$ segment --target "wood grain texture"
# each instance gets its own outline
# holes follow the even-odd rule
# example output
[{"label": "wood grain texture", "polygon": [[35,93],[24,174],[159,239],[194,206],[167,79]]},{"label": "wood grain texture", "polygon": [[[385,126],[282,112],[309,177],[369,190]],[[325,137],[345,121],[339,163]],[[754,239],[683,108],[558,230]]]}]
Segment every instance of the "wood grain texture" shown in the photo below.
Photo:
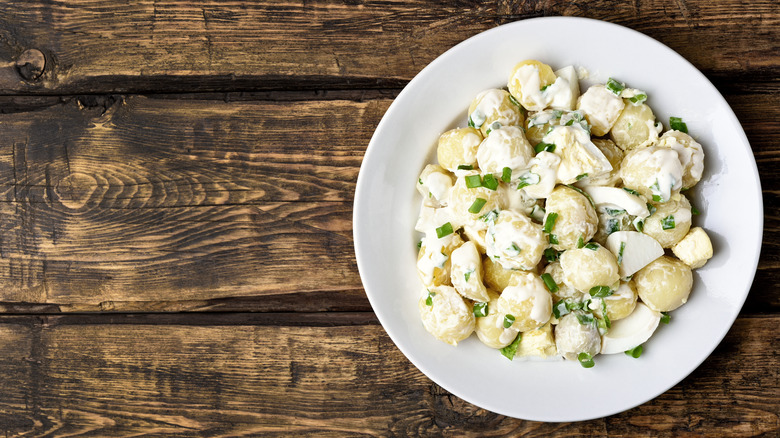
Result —
[{"label": "wood grain texture", "polygon": [[252,314],[242,324],[240,315],[221,317],[212,315],[206,325],[171,325],[170,316],[160,315],[168,325],[156,325],[152,315],[140,323],[117,319],[108,324],[104,316],[86,325],[79,317],[48,317],[2,318],[0,324],[0,431],[7,435],[132,436],[139,434],[194,436],[308,435],[313,436],[517,436],[549,436],[555,433],[570,436],[652,436],[723,435],[744,437],[776,434],[780,429],[777,407],[780,402],[780,357],[775,349],[765,349],[767,341],[778,343],[779,316],[750,316],[739,319],[721,346],[695,373],[657,399],[624,413],[602,419],[578,423],[540,423],[517,420],[490,413],[465,402],[432,383],[409,363],[378,325],[299,327],[286,325],[283,319],[269,325],[251,323]]},{"label": "wood grain texture", "polygon": [[2,117],[4,137],[0,143],[0,280],[2,301],[94,306],[90,310],[128,309],[120,303],[135,301],[155,302],[216,300],[223,297],[256,296],[268,293],[342,291],[360,289],[351,240],[351,201],[365,144],[389,101],[218,102],[195,100],[181,101],[135,97],[90,101],[84,98],[32,112],[11,113]]},{"label": "wood grain texture", "polygon": [[[325,88],[398,86],[409,80],[430,61],[460,41],[498,25],[531,17],[566,15],[600,19],[628,26],[669,45],[713,78],[733,78],[733,74],[753,80],[776,78],[780,67],[780,41],[777,36],[779,6],[775,0],[705,2],[701,1],[641,0],[630,2],[607,0],[446,1],[442,2],[408,0],[387,2],[318,0],[301,2],[144,0],[129,2],[108,2],[89,0],[54,2],[23,0],[0,4],[0,57],[7,65],[0,68],[0,93],[91,93],[288,88],[320,89]],[[24,81],[17,71],[16,60],[26,49],[38,49],[46,56],[46,66],[40,80]]]}]

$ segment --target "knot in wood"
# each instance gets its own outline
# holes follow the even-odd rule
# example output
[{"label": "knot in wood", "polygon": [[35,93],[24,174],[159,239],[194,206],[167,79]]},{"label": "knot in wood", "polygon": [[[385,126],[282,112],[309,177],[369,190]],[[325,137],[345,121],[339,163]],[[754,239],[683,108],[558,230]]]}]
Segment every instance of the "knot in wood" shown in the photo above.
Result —
[{"label": "knot in wood", "polygon": [[56,186],[55,191],[61,204],[67,208],[75,210],[84,206],[98,187],[97,181],[93,176],[79,172],[73,172],[61,180]]},{"label": "knot in wood", "polygon": [[26,81],[35,81],[42,75],[45,68],[45,57],[43,53],[36,49],[28,49],[20,55],[16,62],[17,73]]}]

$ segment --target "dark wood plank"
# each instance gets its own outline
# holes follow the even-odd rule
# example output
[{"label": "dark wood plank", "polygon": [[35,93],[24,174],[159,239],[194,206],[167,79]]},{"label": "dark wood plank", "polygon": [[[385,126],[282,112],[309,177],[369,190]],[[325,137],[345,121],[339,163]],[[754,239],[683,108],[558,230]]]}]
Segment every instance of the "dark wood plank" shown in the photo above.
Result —
[{"label": "dark wood plank", "polygon": [[[0,431],[8,435],[45,435],[131,436],[137,434],[196,436],[278,435],[355,436],[359,435],[536,436],[566,435],[613,436],[678,436],[683,435],[754,436],[780,432],[777,408],[780,404],[779,357],[772,345],[777,345],[780,317],[755,315],[740,318],[714,354],[688,378],[658,398],[632,410],[602,419],[578,423],[536,423],[498,416],[458,399],[431,382],[403,357],[378,324],[305,327],[290,325],[290,320],[260,321],[257,315],[202,315],[205,320],[187,325],[185,316],[146,315],[138,322],[106,315],[87,325],[83,317],[44,317],[0,318]],[[157,318],[175,325],[156,325]],[[186,325],[174,324],[176,317]]]},{"label": "dark wood plank", "polygon": [[[120,99],[81,99],[35,111],[8,114],[2,117],[4,137],[0,145],[0,280],[2,301],[58,304],[73,310],[128,310],[122,302],[148,301],[148,309],[159,310],[158,302],[214,300],[225,297],[256,296],[271,293],[346,291],[361,289],[352,248],[351,213],[352,195],[363,152],[372,131],[390,101],[217,102],[213,101],[134,98]],[[342,129],[346,126],[359,126],[363,129]]]},{"label": "dark wood plank", "polygon": [[[89,0],[53,2],[22,0],[0,4],[0,58],[7,66],[0,68],[0,93],[81,93],[299,88],[385,87],[402,85],[438,55],[468,37],[498,25],[530,17],[566,15],[601,19],[631,27],[669,45],[714,78],[776,79],[780,66],[777,30],[778,4],[773,0],[678,1],[642,0],[631,2],[608,0],[482,2],[405,0],[389,2],[340,1],[328,0],[297,2],[254,1],[250,2],[151,0],[123,3]],[[40,78],[28,82],[17,71],[35,79],[34,65],[18,59],[31,48],[45,55],[45,68]]]}]

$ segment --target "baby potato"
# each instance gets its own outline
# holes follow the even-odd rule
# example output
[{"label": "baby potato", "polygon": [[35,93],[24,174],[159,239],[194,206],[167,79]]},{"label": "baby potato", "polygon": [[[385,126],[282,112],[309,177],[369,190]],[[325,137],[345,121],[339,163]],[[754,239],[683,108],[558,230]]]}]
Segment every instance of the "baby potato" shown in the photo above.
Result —
[{"label": "baby potato", "polygon": [[501,294],[497,302],[497,306],[500,317],[500,321],[504,327],[512,327],[522,332],[538,328],[549,321],[552,310],[552,297],[540,278],[534,274],[526,273],[518,276],[518,284],[506,287]]},{"label": "baby potato", "polygon": [[570,184],[585,176],[599,176],[609,173],[612,169],[611,164],[601,151],[591,141],[590,134],[577,123],[570,126],[556,126],[544,139],[545,143],[554,144],[556,147],[554,153],[561,157],[561,162],[557,170],[557,180],[564,184]]},{"label": "baby potato", "polygon": [[548,264],[543,271],[543,274],[549,274],[558,286],[558,290],[552,293],[554,302],[557,302],[563,299],[570,299],[576,301],[582,301],[585,295],[573,287],[565,283],[563,269],[559,261],[556,261]]},{"label": "baby potato", "polygon": [[[607,315],[611,321],[616,321],[624,318],[630,315],[636,306],[637,300],[637,293],[633,281],[626,282],[621,281],[620,286],[614,291],[613,295],[603,298],[605,304],[607,309]],[[601,309],[597,309],[598,316],[602,318]]]},{"label": "baby potato", "polygon": [[510,210],[501,210],[494,222],[488,228],[486,236],[486,252],[489,258],[493,259],[507,269],[516,269],[529,270],[534,268],[539,262],[544,250],[547,246],[541,225],[534,223],[528,217]]},{"label": "baby potato", "polygon": [[434,164],[427,164],[418,178],[417,190],[422,195],[424,205],[430,207],[438,208],[447,205],[450,191],[453,185],[453,178],[445,169],[438,165]]},{"label": "baby potato", "polygon": [[578,100],[577,109],[583,111],[587,120],[591,127],[591,132],[593,136],[603,136],[608,133],[620,115],[625,106],[623,99],[617,96],[610,91],[603,85],[592,85]]},{"label": "baby potato", "polygon": [[467,225],[463,227],[463,233],[467,239],[475,244],[480,254],[485,254],[485,236],[487,231],[486,228],[476,229],[471,226]]},{"label": "baby potato", "polygon": [[712,244],[708,235],[701,227],[693,227],[684,238],[672,247],[673,254],[693,269],[699,268],[705,265],[708,260],[713,256],[713,251]]},{"label": "baby potato", "polygon": [[531,145],[534,147],[543,141],[544,136],[551,130],[553,126],[558,124],[562,115],[562,111],[558,110],[543,110],[528,116],[525,133],[526,137]]},{"label": "baby potato", "polygon": [[656,119],[650,107],[644,104],[635,105],[629,103],[625,107],[615,122],[610,131],[610,137],[622,150],[629,150],[634,148],[648,145],[657,139],[658,133],[655,128],[656,124]]},{"label": "baby potato", "polygon": [[563,279],[564,283],[580,291],[587,292],[595,286],[611,286],[620,280],[620,276],[616,258],[613,253],[600,245],[591,243],[582,248],[576,249],[570,249],[562,253],[560,257],[560,264],[563,271]]},{"label": "baby potato", "polygon": [[453,173],[458,167],[463,165],[476,167],[477,163],[476,154],[479,146],[483,139],[481,132],[474,128],[468,127],[466,128],[458,128],[447,131],[439,137],[437,149],[437,157],[440,165]]},{"label": "baby potato", "polygon": [[704,165],[704,154],[702,146],[689,135],[680,131],[672,130],[663,134],[659,139],[658,146],[664,148],[671,148],[677,152],[683,168],[682,183],[682,188],[690,188],[696,185],[702,177]]},{"label": "baby potato", "polygon": [[612,166],[612,170],[598,175],[588,176],[581,179],[575,184],[580,187],[587,186],[602,186],[613,187],[617,185],[621,180],[619,175],[619,171],[621,162],[624,157],[624,153],[613,141],[606,139],[592,139],[592,143],[602,152]]},{"label": "baby potato", "polygon": [[468,110],[470,122],[486,137],[492,130],[502,126],[522,126],[524,122],[522,112],[520,107],[512,102],[510,94],[506,91],[501,89],[490,89],[482,92],[473,100]]},{"label": "baby potato", "polygon": [[521,277],[528,272],[517,270],[504,268],[502,265],[490,257],[484,257],[483,259],[484,281],[487,286],[492,289],[500,292],[510,285],[517,285],[521,281]]},{"label": "baby potato", "polygon": [[596,324],[581,324],[578,319],[578,315],[584,314],[580,311],[575,311],[562,317],[559,322],[554,331],[557,350],[559,354],[563,355],[567,360],[576,360],[579,353],[587,353],[594,356],[600,352],[601,348],[601,338]]},{"label": "baby potato", "polygon": [[645,218],[643,232],[652,237],[664,248],[670,248],[683,239],[688,232],[692,224],[692,220],[691,205],[685,196],[681,194],[675,194],[667,203],[656,204],[656,211],[646,219]]},{"label": "baby potato", "polygon": [[534,149],[528,142],[523,133],[521,128],[514,126],[507,126],[492,130],[490,134],[482,141],[477,151],[477,160],[479,167],[483,174],[495,174],[502,175],[504,167],[509,167],[513,172],[526,167],[529,161],[534,155]]},{"label": "baby potato", "polygon": [[503,321],[504,315],[498,312],[498,302],[499,294],[493,291],[488,289],[488,294],[490,298],[487,307],[487,316],[476,318],[476,325],[475,330],[480,341],[492,348],[502,348],[510,344],[516,337],[519,332],[517,329],[512,327],[508,328],[503,328]]},{"label": "baby potato", "polygon": [[434,286],[423,290],[423,294],[419,300],[418,307],[425,329],[435,337],[440,340],[454,346],[459,342],[469,337],[475,328],[475,319],[472,309],[457,292],[452,286]]},{"label": "baby potato", "polygon": [[657,202],[667,202],[673,194],[679,192],[682,186],[683,167],[680,162],[677,152],[671,149],[657,146],[646,147],[634,149],[627,153],[621,164],[619,173],[625,187],[638,191],[647,199]]},{"label": "baby potato", "polygon": [[527,60],[519,63],[514,67],[509,77],[508,84],[509,93],[528,111],[539,111],[544,109],[549,103],[542,93],[541,89],[554,83],[557,79],[551,67],[538,61],[532,60]]},{"label": "baby potato", "polygon": [[454,250],[451,255],[451,281],[457,292],[466,298],[476,301],[483,302],[489,301],[487,290],[483,284],[482,275],[482,268],[481,257],[475,244],[471,241],[467,241],[459,247]]},{"label": "baby potato", "polygon": [[[469,172],[464,175],[457,178],[455,183],[450,193],[449,202],[449,208],[452,214],[456,216],[458,222],[470,226],[477,231],[488,228],[486,222],[479,219],[492,210],[498,210],[500,199],[499,193],[496,191],[483,186],[469,188],[467,185],[467,178],[472,177],[472,178],[479,177],[478,172]],[[485,201],[481,208],[474,214],[469,210],[476,211],[476,209],[471,207],[477,205],[483,201],[474,202],[480,199]]]},{"label": "baby potato", "polygon": [[450,285],[451,255],[454,250],[464,243],[457,233],[455,233],[439,238],[428,235],[422,239],[421,247],[418,255],[417,266],[418,274],[422,282],[426,287],[430,287],[442,285]]},{"label": "baby potato", "polygon": [[548,323],[538,328],[523,333],[520,341],[518,347],[515,357],[536,357],[545,358],[557,355],[557,350],[553,336],[551,323]]},{"label": "baby potato", "polygon": [[687,301],[692,288],[692,272],[690,267],[681,261],[669,256],[661,256],[636,273],[633,278],[639,297],[650,309],[661,312],[675,310]]},{"label": "baby potato", "polygon": [[595,235],[598,225],[598,218],[595,210],[588,199],[578,191],[562,185],[555,188],[547,199],[545,219],[545,224],[549,220],[551,215],[555,214],[554,224],[550,233],[550,242],[555,250],[564,250],[576,248],[579,240],[587,242]]}]

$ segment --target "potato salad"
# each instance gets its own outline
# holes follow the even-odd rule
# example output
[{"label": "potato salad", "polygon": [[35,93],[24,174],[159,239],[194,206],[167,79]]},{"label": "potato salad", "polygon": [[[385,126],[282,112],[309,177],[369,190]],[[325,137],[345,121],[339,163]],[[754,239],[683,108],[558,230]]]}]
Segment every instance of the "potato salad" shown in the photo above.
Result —
[{"label": "potato salad", "polygon": [[670,312],[685,304],[693,287],[692,270],[702,267],[714,253],[706,230],[693,225],[698,211],[687,195],[703,176],[704,152],[680,118],[670,117],[667,131],[648,105],[648,94],[612,78],[581,91],[577,68],[569,66],[554,71],[552,67],[532,59],[518,63],[509,74],[507,88],[485,90],[473,97],[464,126],[442,133],[437,144],[437,163],[426,164],[415,185],[423,200],[415,229],[422,234],[416,266],[422,285],[418,306],[424,328],[436,338],[453,346],[474,334],[483,343],[511,359],[567,359],[592,368],[595,355],[623,353],[638,359],[646,342],[661,323],[669,323]]}]

